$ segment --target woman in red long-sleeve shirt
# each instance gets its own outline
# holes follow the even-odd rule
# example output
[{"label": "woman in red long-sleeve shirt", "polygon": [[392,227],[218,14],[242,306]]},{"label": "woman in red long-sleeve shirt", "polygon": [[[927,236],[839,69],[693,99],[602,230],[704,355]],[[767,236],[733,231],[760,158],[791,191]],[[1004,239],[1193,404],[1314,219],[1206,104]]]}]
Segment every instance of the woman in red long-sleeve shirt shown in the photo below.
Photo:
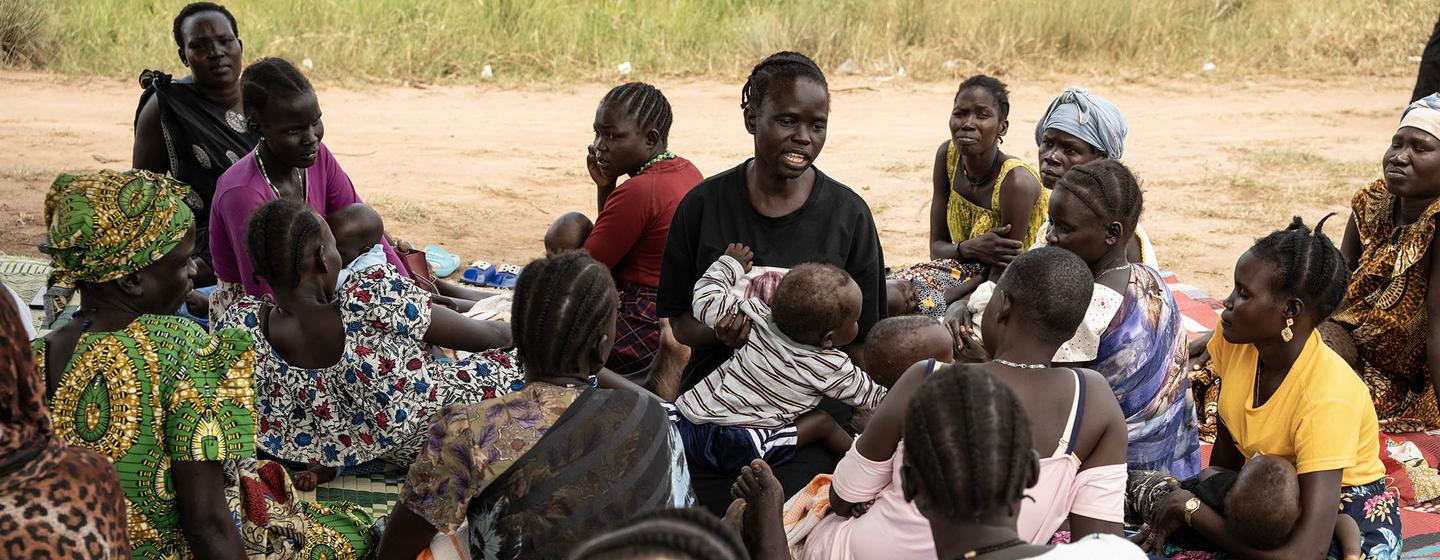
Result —
[{"label": "woman in red long-sleeve shirt", "polygon": [[[662,259],[672,217],[680,200],[704,178],[693,164],[667,150],[668,133],[673,119],[670,105],[658,88],[634,81],[612,89],[598,105],[593,125],[596,138],[588,148],[587,167],[596,184],[599,214],[591,229],[589,220],[577,212],[561,216],[545,235],[547,252],[583,247],[596,260],[610,268],[620,294],[620,308],[617,320],[615,346],[606,366],[623,376],[645,372],[655,358],[661,339],[661,328],[655,307]],[[617,186],[618,178],[629,175],[629,179]]]}]

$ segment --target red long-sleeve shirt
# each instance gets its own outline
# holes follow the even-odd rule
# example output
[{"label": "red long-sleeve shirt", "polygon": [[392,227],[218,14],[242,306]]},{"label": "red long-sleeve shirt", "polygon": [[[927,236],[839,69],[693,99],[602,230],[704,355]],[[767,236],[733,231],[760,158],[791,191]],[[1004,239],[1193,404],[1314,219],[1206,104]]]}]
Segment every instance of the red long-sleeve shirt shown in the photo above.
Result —
[{"label": "red long-sleeve shirt", "polygon": [[683,157],[658,162],[618,186],[607,199],[584,246],[591,256],[611,269],[615,278],[651,287],[658,287],[662,259],[672,218],[680,201],[703,177],[696,167]]}]

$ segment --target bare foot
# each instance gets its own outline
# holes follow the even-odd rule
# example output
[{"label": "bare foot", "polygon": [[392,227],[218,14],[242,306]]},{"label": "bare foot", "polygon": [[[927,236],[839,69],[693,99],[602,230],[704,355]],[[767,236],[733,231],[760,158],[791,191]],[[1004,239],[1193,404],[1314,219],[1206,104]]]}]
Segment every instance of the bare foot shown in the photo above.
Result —
[{"label": "bare foot", "polygon": [[296,490],[304,492],[310,492],[315,490],[319,484],[330,482],[336,477],[337,471],[333,468],[316,465],[312,465],[307,470],[294,473],[291,477],[292,483]]},{"label": "bare foot", "polygon": [[[732,495],[744,501],[742,516],[743,521],[741,534],[752,556],[757,560],[786,560],[790,558],[782,517],[784,502],[784,491],[769,466],[763,460],[757,459],[743,469],[732,487]],[[731,508],[736,508],[733,502]]]},{"label": "bare foot", "polygon": [[738,537],[743,535],[744,514],[746,509],[746,504],[745,500],[736,498],[728,507],[721,521],[723,525],[731,531]]}]

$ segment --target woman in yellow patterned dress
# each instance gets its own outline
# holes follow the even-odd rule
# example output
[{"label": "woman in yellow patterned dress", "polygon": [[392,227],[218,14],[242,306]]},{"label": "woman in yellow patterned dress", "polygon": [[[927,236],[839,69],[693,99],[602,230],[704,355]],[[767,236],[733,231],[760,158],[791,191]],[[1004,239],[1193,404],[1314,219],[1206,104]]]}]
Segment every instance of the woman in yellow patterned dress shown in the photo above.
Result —
[{"label": "woman in yellow patterned dress", "polygon": [[192,321],[169,315],[188,293],[196,267],[189,258],[195,241],[193,212],[182,202],[187,186],[148,172],[104,172],[87,176],[60,175],[46,199],[47,239],[41,250],[51,255],[54,270],[47,293],[47,315],[64,308],[78,289],[84,301],[72,320],[35,343],[36,364],[44,373],[56,433],[72,444],[93,450],[113,462],[127,501],[127,519],[134,558],[353,558],[365,553],[370,543],[369,518],[348,503],[330,507],[294,501],[287,475],[279,465],[254,460],[253,342],[242,331],[221,331],[212,336]]},{"label": "woman in yellow patterned dress", "polygon": [[1440,322],[1428,319],[1440,315],[1440,259],[1436,259],[1436,216],[1440,211],[1440,93],[1416,101],[1405,109],[1399,126],[1383,158],[1384,176],[1359,191],[1353,199],[1351,216],[1341,250],[1353,271],[1344,308],[1334,319],[1349,330],[1358,351],[1358,366],[1373,399],[1383,432],[1425,431],[1440,428],[1440,416],[1436,403],[1436,387],[1440,382]]},{"label": "woman in yellow patterned dress", "polygon": [[947,304],[965,296],[980,280],[998,278],[999,272],[1025,248],[1034,244],[1037,231],[1046,218],[1048,195],[1035,168],[1019,158],[1003,153],[999,148],[1008,130],[1009,100],[1005,84],[990,76],[978,75],[966,79],[958,88],[949,122],[952,137],[938,147],[934,167],[929,260],[894,274],[893,278],[910,281],[916,288],[917,311],[942,318]]}]

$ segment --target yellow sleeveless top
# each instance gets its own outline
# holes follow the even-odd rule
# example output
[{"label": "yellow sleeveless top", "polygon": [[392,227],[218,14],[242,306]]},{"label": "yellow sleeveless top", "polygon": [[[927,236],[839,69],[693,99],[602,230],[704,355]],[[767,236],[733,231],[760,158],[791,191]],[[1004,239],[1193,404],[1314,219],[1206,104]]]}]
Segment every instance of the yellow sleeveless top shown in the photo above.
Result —
[{"label": "yellow sleeveless top", "polygon": [[[955,178],[958,170],[959,156],[957,147],[952,140],[947,150],[946,161],[950,189],[947,207],[947,221],[952,243],[959,243],[986,233],[1001,223],[1000,206],[1001,186],[1005,177],[1014,169],[1021,168],[1032,174],[1038,183],[1040,179],[1037,169],[1017,158],[1006,159],[1002,164],[993,189],[989,209],[981,208],[954,191]],[[1042,187],[1030,215],[1022,245],[1027,248],[1034,244],[1037,232],[1048,217],[1049,190]]]}]

